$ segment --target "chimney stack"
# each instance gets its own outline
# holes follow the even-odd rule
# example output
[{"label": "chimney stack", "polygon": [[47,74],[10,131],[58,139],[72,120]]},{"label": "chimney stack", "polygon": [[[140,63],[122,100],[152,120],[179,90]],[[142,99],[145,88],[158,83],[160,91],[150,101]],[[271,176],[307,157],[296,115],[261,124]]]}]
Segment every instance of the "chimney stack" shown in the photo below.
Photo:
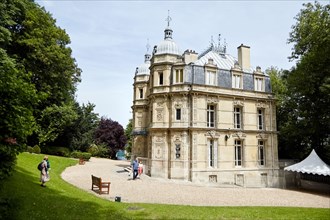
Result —
[{"label": "chimney stack", "polygon": [[238,62],[242,70],[249,69],[250,69],[250,47],[242,44],[237,48],[238,50]]}]

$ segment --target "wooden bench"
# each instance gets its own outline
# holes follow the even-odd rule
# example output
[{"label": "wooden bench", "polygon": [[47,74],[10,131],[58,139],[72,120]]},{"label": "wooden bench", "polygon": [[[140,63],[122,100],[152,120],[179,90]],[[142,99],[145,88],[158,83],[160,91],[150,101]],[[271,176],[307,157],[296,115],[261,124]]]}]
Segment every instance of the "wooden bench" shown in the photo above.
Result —
[{"label": "wooden bench", "polygon": [[[97,189],[98,189],[98,193],[100,194],[105,193],[109,194],[110,188],[110,186],[111,182],[102,182],[102,179],[98,177],[91,175],[92,179],[92,189],[94,192],[94,188]],[[104,189],[106,190],[103,190]]]}]

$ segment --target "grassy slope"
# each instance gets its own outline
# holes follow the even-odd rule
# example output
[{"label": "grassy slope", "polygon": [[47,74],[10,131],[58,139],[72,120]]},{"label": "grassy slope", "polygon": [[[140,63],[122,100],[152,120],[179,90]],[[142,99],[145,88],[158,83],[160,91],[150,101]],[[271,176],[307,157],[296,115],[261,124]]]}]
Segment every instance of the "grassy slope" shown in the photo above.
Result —
[{"label": "grassy slope", "polygon": [[13,205],[9,210],[11,219],[55,219],[59,220],[64,219],[319,219],[330,219],[330,209],[300,208],[270,207],[202,207],[167,205],[119,203],[105,200],[83,191],[67,183],[61,179],[60,174],[67,166],[75,165],[77,161],[72,159],[52,156],[49,157],[51,164],[51,180],[45,188],[41,187],[39,181],[39,172],[37,169],[37,165],[44,155],[38,155],[23,153],[18,156],[18,161],[14,175],[6,182],[0,193],[0,197],[9,199],[9,203]]}]

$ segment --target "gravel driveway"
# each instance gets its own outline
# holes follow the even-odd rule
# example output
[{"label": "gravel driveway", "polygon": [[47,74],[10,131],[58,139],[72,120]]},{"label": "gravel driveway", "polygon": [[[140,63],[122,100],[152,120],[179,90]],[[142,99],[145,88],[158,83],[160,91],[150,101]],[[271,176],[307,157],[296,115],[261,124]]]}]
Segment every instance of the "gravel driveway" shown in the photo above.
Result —
[{"label": "gravel driveway", "polygon": [[[98,158],[92,158],[83,165],[78,165],[66,168],[61,177],[66,181],[88,192],[107,199],[114,201],[116,196],[121,196],[121,202],[136,203],[180,204],[181,205],[204,206],[280,206],[330,208],[330,196],[325,196],[290,190],[271,188],[252,188],[201,186],[190,182],[174,180],[158,179],[143,175],[139,179],[133,180],[123,168],[129,166],[129,161],[121,161]],[[103,181],[111,181],[110,194],[99,195],[91,190],[91,174],[95,176],[101,177]]]}]

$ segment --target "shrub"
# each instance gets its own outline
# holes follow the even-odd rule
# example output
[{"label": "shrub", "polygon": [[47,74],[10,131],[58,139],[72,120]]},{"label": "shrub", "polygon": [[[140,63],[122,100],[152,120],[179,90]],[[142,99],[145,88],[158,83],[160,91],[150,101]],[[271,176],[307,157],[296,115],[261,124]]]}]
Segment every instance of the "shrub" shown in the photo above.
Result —
[{"label": "shrub", "polygon": [[86,152],[84,152],[82,153],[82,157],[85,161],[89,161],[90,157],[91,159],[91,154]]},{"label": "shrub", "polygon": [[33,153],[33,148],[30,146],[27,147],[27,152],[32,153]]},{"label": "shrub", "polygon": [[89,161],[90,157],[91,159],[91,154],[86,152],[74,151],[71,153],[71,157],[80,159],[81,158],[85,160],[85,161]]},{"label": "shrub", "polygon": [[89,154],[90,152],[92,156],[101,157],[107,157],[108,155],[108,150],[105,144],[101,144],[97,145],[96,144],[92,144],[88,149],[87,151]]},{"label": "shrub", "polygon": [[12,171],[16,163],[16,156],[19,152],[17,147],[16,149],[16,145],[12,145],[0,144],[0,156],[1,160],[0,165],[0,188],[4,179],[5,179],[12,174]]},{"label": "shrub", "polygon": [[89,153],[93,156],[99,156],[99,149],[97,145],[95,144],[91,144],[89,148],[87,150],[88,154]]},{"label": "shrub", "polygon": [[48,147],[44,147],[42,150],[42,151],[44,154],[60,156],[67,157],[71,156],[70,155],[70,151],[69,149],[65,147],[54,146],[50,146]]},{"label": "shrub", "polygon": [[39,146],[37,145],[35,145],[32,150],[33,153],[40,154],[41,152],[41,150]]},{"label": "shrub", "polygon": [[78,151],[74,151],[71,153],[71,157],[76,158],[82,158],[82,152]]}]

